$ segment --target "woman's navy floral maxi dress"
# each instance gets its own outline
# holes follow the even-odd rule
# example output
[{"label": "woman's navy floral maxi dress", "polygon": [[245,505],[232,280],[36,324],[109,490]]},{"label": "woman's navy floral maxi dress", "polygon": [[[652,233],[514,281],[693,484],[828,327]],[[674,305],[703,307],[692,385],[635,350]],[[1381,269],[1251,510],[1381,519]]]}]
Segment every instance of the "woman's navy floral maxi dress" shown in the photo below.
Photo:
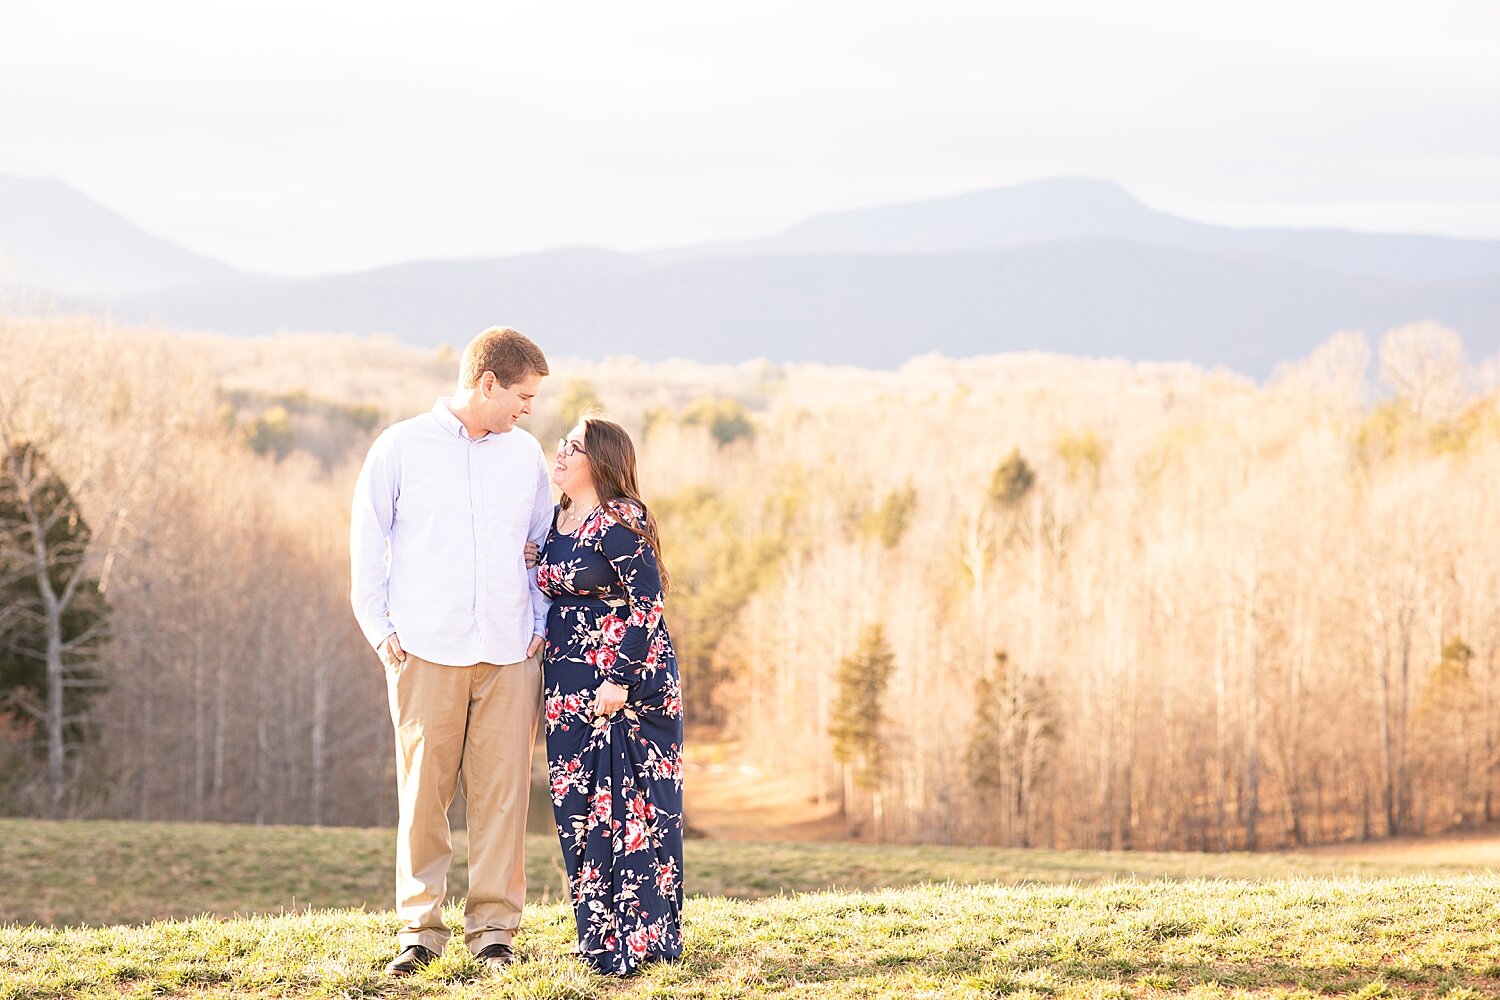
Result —
[{"label": "woman's navy floral maxi dress", "polygon": [[[595,511],[572,536],[557,532],[557,513],[538,564],[538,585],[553,601],[547,622],[544,673],[546,734],[551,796],[574,905],[581,957],[601,972],[626,975],[643,962],[681,955],[683,780],[682,776],[683,716],[679,671],[663,615],[663,593],[656,556],[649,543],[618,519],[644,525],[644,511],[628,501],[610,501],[610,512]],[[596,688],[605,679],[629,689],[625,707],[604,720],[589,714]]]}]

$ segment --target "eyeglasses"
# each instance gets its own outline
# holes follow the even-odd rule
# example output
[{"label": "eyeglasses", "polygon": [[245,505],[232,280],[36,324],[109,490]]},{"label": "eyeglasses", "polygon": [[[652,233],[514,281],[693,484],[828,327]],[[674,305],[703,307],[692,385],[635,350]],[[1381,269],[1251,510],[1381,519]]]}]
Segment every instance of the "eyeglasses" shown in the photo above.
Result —
[{"label": "eyeglasses", "polygon": [[576,455],[582,455],[587,456],[587,453],[581,445],[574,441],[571,441],[565,438],[560,438],[558,442],[557,452],[564,457],[572,457]]}]

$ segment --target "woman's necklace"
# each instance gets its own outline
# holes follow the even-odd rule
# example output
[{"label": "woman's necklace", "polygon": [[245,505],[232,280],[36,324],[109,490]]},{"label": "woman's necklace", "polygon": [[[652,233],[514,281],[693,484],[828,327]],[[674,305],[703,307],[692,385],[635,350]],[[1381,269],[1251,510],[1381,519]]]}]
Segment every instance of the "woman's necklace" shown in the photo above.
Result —
[{"label": "woman's necklace", "polygon": [[570,524],[581,526],[587,519],[598,507],[597,501],[585,511],[580,514],[579,511],[580,505],[576,503],[571,504],[567,511],[564,512]]}]

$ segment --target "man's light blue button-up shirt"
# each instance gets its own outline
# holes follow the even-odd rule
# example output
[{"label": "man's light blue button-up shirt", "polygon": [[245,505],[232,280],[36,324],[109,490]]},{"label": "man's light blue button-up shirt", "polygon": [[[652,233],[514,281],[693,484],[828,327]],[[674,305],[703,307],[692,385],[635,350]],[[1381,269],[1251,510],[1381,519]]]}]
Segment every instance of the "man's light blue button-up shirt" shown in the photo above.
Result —
[{"label": "man's light blue button-up shirt", "polygon": [[390,426],[373,443],[355,486],[351,515],[352,606],[365,637],[375,647],[395,632],[403,648],[426,661],[457,666],[482,662],[505,664],[523,660],[532,635],[544,633],[548,602],[523,562],[526,539],[543,544],[553,511],[548,470],[541,447],[528,432],[518,429],[471,439],[444,397],[427,413]]}]

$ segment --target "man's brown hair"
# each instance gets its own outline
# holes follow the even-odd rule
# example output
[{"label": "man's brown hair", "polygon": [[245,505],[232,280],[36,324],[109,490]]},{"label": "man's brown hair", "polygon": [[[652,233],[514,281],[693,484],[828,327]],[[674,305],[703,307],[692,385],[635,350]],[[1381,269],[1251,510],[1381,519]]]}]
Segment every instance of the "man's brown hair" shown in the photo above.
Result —
[{"label": "man's brown hair", "polygon": [[549,374],[546,358],[534,342],[513,328],[496,326],[487,329],[474,338],[465,348],[460,367],[460,388],[475,388],[485,371],[493,372],[501,385],[508,388],[520,382],[533,373],[544,376]]}]

